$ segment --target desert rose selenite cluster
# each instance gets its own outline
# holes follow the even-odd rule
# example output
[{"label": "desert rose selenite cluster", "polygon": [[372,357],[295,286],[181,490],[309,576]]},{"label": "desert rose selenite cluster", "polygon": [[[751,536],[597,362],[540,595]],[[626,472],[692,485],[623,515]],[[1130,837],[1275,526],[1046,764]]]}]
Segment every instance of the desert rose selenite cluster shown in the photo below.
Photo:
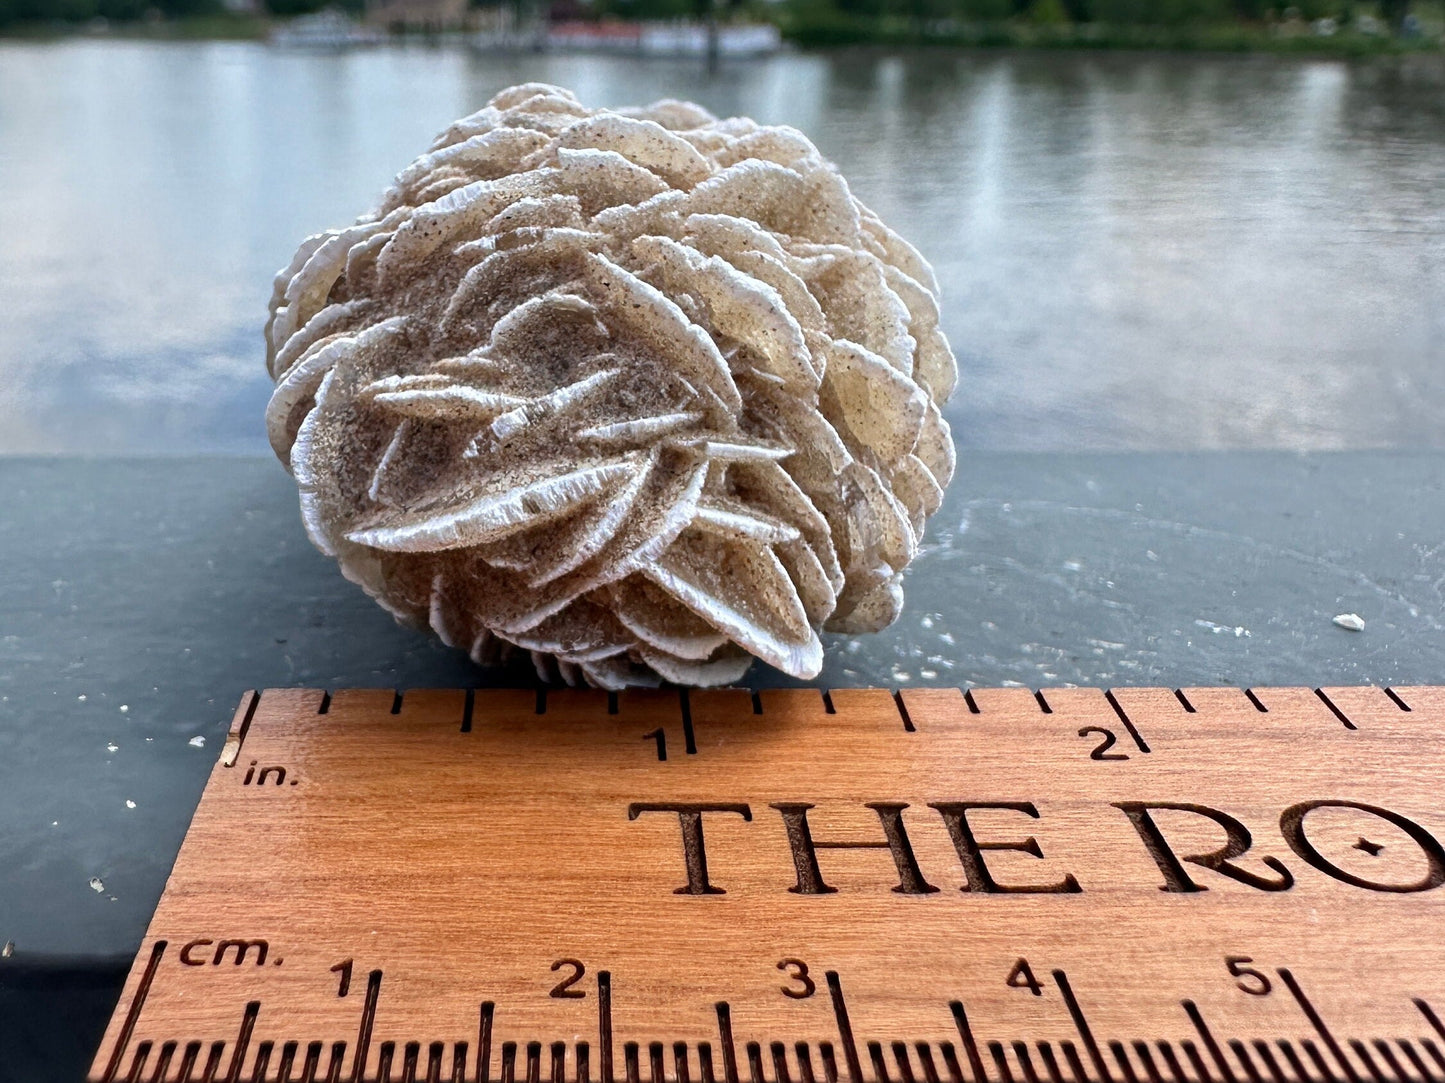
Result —
[{"label": "desert rose selenite cluster", "polygon": [[441,135],[356,225],[311,236],[277,277],[266,336],[275,389],[266,416],[272,446],[299,483],[304,521],[312,540],[387,609],[485,660],[510,645],[531,651],[542,675],[615,688],[659,679],[709,686],[739,679],[755,656],[799,678],[817,675],[823,662],[818,631],[876,632],[901,612],[901,577],[955,467],[950,433],[937,408],[956,383],[956,364],[938,325],[937,282],[919,254],[852,197],[844,180],[803,134],[670,101],[634,110],[589,110],[561,87],[512,87]]}]

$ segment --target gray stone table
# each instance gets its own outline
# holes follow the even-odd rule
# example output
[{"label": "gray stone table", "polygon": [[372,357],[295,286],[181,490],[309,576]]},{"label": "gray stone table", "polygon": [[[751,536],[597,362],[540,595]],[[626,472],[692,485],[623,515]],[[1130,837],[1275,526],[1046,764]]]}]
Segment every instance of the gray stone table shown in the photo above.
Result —
[{"label": "gray stone table", "polygon": [[[531,683],[528,665],[484,671],[422,634],[399,627],[310,547],[300,527],[293,484],[272,460],[187,458],[121,461],[0,459],[0,944],[14,943],[0,963],[0,1080],[76,1079],[84,1070],[161,889],[240,693],[264,686],[426,687]],[[820,686],[996,685],[1408,684],[1445,682],[1445,453],[1345,453],[1307,456],[1223,453],[1187,455],[969,455],[907,581],[908,609],[893,629],[856,641],[830,637]],[[794,683],[758,665],[748,676],[754,686]],[[1331,619],[1346,611],[1365,618],[1364,632],[1342,631]]]}]

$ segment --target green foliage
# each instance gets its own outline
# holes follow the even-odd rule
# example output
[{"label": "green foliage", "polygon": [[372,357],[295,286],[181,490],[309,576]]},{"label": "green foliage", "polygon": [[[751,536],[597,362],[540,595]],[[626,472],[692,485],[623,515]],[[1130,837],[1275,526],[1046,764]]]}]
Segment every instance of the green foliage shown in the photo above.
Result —
[{"label": "green foliage", "polygon": [[595,8],[601,14],[614,16],[625,19],[675,19],[691,17],[696,13],[696,0],[603,0]]},{"label": "green foliage", "polygon": [[219,0],[0,0],[0,26],[40,23],[84,23],[101,17],[112,23],[124,24],[142,19],[153,10],[168,18],[175,19],[212,15],[222,10]]},{"label": "green foliage", "polygon": [[[1349,55],[1433,46],[1371,37],[1354,29],[1360,15],[1373,14],[1398,29],[1410,0],[782,0],[771,11],[791,40],[809,46],[856,44],[900,45],[933,43],[971,46],[1043,45],[1067,47],[1188,48],[1243,51],[1258,50]],[[1334,18],[1341,31],[1330,38],[1309,33],[1304,24],[1323,17]],[[1439,0],[1415,0],[1430,11],[1445,10]],[[641,2],[645,0],[606,0],[610,3]]]},{"label": "green foliage", "polygon": [[1027,17],[1031,23],[1044,26],[1062,26],[1070,21],[1069,15],[1061,0],[1033,0],[1027,11]]},{"label": "green foliage", "polygon": [[1380,0],[1379,5],[1380,15],[1393,30],[1399,30],[1409,9],[1409,0]]},{"label": "green foliage", "polygon": [[1174,26],[1225,21],[1235,14],[1229,10],[1228,0],[1094,0],[1092,14],[1097,21],[1114,25],[1145,25]]},{"label": "green foliage", "polygon": [[983,22],[1007,19],[1014,14],[1013,0],[958,0],[957,7],[959,16],[966,20]]},{"label": "green foliage", "polygon": [[[745,9],[751,17],[776,20],[791,41],[804,46],[953,44],[967,46],[1028,46],[1250,50],[1356,55],[1405,49],[1439,48],[1439,37],[1406,39],[1367,35],[1356,29],[1361,16],[1372,15],[1398,33],[1412,0],[715,0],[719,12]],[[101,16],[117,31],[176,37],[257,37],[265,32],[265,17],[238,17],[223,12],[221,0],[0,0],[0,28],[10,33],[55,32],[56,27],[84,25]],[[598,16],[645,20],[698,18],[711,0],[592,0],[588,8]],[[366,0],[261,0],[269,14],[286,17],[316,11],[332,3],[359,14]],[[1301,23],[1324,17],[1336,18],[1341,30],[1330,38],[1308,33]],[[1414,6],[1436,27],[1445,11],[1443,0],[1415,0]],[[545,3],[549,0],[471,0],[475,3]],[[157,25],[148,17],[157,11],[167,20]]]},{"label": "green foliage", "polygon": [[318,0],[268,0],[267,6],[271,13],[278,16],[292,16],[310,13],[319,10],[322,5]]}]

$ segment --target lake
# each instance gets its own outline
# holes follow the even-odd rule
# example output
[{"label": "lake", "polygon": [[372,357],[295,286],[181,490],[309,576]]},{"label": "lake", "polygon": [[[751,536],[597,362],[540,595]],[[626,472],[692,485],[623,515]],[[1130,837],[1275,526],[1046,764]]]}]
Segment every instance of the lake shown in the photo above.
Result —
[{"label": "lake", "polygon": [[961,362],[960,388],[947,412],[961,450],[1445,447],[1445,64],[1438,55],[1369,61],[1135,54],[963,52],[793,54],[727,66],[711,77],[697,63],[591,57],[474,55],[458,47],[401,46],[332,55],[284,51],[257,44],[76,41],[0,44],[0,452],[266,452],[261,416],[269,391],[260,336],[272,276],[306,234],[353,220],[440,129],[508,84],[533,79],[568,84],[590,105],[624,105],[673,96],[803,129],[842,169],[858,194],[934,262],[944,290],[944,325]]}]

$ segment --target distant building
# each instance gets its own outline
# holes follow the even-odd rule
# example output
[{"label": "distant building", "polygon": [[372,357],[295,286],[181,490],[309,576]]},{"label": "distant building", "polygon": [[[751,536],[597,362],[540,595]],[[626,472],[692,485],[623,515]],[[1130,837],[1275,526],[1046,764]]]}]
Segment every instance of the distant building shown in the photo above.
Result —
[{"label": "distant building", "polygon": [[367,5],[365,21],[373,26],[395,30],[417,30],[438,32],[466,29],[469,23],[469,0],[373,0]]},{"label": "distant building", "polygon": [[[609,20],[597,22],[571,21],[553,23],[548,30],[543,43],[547,49],[562,52],[604,52],[659,57],[704,56],[709,48],[709,28],[703,24],[691,21],[666,21],[646,22]],[[718,54],[735,58],[765,56],[777,52],[782,43],[778,27],[770,24],[729,24],[716,27]]]}]

